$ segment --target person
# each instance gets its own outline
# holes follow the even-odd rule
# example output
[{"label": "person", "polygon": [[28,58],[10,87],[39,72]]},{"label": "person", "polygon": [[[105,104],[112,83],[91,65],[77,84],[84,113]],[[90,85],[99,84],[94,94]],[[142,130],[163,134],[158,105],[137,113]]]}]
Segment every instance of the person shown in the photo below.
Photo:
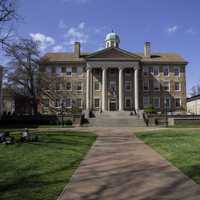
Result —
[{"label": "person", "polygon": [[148,114],[144,112],[143,114],[143,118],[145,123],[148,128],[149,125],[149,118]]},{"label": "person", "polygon": [[27,128],[26,127],[22,133],[21,138],[21,140],[22,142],[27,141],[29,137],[29,132]]}]

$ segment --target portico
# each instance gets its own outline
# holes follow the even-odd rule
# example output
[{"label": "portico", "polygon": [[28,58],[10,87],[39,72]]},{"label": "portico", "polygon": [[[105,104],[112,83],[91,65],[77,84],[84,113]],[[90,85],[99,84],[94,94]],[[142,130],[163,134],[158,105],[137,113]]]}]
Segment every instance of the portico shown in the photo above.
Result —
[{"label": "portico", "polygon": [[[86,98],[86,109],[91,110],[95,109],[93,103],[93,99],[98,96],[100,100],[99,110],[104,111],[112,111],[116,110],[121,111],[127,109],[126,102],[127,98],[130,103],[129,110],[139,110],[139,103],[138,97],[139,99],[138,88],[138,77],[139,63],[135,61],[88,61],[86,69]],[[98,69],[100,72],[100,79],[101,91],[97,94],[93,90],[94,80],[93,76],[95,76],[95,69]],[[131,84],[126,88],[124,84],[128,82]],[[127,70],[130,74],[126,74]],[[129,89],[127,92],[126,93],[126,89]]]}]

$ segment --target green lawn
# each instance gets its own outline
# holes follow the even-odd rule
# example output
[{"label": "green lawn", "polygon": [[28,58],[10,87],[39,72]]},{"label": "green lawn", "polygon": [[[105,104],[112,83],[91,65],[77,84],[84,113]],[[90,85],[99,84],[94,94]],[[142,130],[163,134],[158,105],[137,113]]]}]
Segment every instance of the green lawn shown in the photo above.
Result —
[{"label": "green lawn", "polygon": [[72,175],[75,169],[79,166],[80,162],[86,154],[95,140],[96,136],[90,133],[68,132],[50,132],[52,133],[43,132],[38,134],[40,139],[39,142],[8,145],[0,144],[0,200],[52,200],[56,199]]},{"label": "green lawn", "polygon": [[193,180],[199,184],[200,184],[200,129],[182,129],[182,130],[178,128],[179,129],[172,129],[139,133],[136,135],[141,139],[145,142],[145,143],[149,145],[162,155],[164,157],[172,163],[184,173],[188,176],[192,178]]}]

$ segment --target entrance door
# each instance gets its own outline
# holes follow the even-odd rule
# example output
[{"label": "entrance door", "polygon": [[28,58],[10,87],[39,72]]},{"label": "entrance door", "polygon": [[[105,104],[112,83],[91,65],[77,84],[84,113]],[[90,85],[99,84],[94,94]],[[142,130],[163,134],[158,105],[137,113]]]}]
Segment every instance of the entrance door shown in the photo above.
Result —
[{"label": "entrance door", "polygon": [[116,100],[110,100],[110,111],[116,111],[117,109],[117,105]]}]

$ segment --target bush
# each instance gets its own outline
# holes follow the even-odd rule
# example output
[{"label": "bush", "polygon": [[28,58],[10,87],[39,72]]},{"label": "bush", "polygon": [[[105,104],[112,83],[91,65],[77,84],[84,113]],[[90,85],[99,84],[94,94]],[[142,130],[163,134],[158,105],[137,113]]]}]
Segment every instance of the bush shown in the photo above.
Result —
[{"label": "bush", "polygon": [[151,114],[156,114],[157,113],[155,108],[152,106],[144,108],[144,112]]}]

